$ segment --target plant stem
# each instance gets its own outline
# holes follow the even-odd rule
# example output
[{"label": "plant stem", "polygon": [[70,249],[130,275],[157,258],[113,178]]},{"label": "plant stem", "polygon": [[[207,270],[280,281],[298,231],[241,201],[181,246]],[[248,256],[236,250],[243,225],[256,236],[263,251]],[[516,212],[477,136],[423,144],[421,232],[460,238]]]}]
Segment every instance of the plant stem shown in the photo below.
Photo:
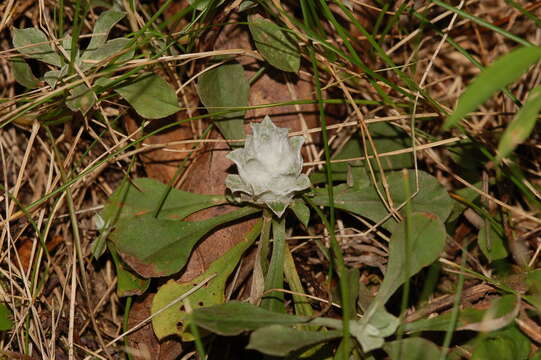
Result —
[{"label": "plant stem", "polygon": [[[268,271],[265,278],[265,291],[273,289],[279,289],[283,288],[284,268],[285,234],[285,218],[279,219],[273,217],[272,221],[273,243],[273,248],[272,255]],[[277,312],[285,312],[284,299],[284,293],[276,291],[272,291],[264,296],[260,307]]]}]

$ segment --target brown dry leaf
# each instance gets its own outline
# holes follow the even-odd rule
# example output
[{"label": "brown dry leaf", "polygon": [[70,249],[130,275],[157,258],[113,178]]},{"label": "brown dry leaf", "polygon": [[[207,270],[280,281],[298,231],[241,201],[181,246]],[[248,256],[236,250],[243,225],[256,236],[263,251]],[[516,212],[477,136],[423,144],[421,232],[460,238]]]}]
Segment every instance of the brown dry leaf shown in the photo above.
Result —
[{"label": "brown dry leaf", "polygon": [[[32,239],[28,237],[22,237],[19,242],[19,244],[17,247],[17,251],[19,258],[21,262],[21,266],[25,273],[29,270],[32,252],[33,246],[35,241],[40,241],[37,239]],[[50,252],[54,250],[59,244],[63,242],[63,237],[60,235],[56,235],[46,243],[47,249]]]},{"label": "brown dry leaf", "polygon": [[[175,339],[169,339],[160,342],[154,334],[151,323],[149,323],[132,333],[128,337],[128,349],[134,360],[172,360],[177,359],[182,352],[182,347],[180,342]],[[150,294],[142,298],[138,297],[139,301],[134,302],[129,314],[128,327],[130,329],[136,326],[150,316],[150,309],[154,294]]]},{"label": "brown dry leaf", "polygon": [[[182,190],[198,193],[213,194],[222,194],[226,191],[225,178],[228,174],[227,169],[232,166],[232,162],[224,157],[230,150],[226,143],[212,143],[207,145],[198,154],[194,160],[185,181],[181,186]],[[256,220],[245,220],[221,228],[211,233],[201,241],[194,250],[186,267],[181,277],[181,281],[189,281],[204,272],[212,262],[223,255],[231,248],[243,239],[244,235],[249,231]],[[236,207],[228,205],[221,205],[204,210],[190,216],[186,220],[193,221],[207,219],[232,211]],[[211,138],[222,138],[216,131],[211,134]]]}]

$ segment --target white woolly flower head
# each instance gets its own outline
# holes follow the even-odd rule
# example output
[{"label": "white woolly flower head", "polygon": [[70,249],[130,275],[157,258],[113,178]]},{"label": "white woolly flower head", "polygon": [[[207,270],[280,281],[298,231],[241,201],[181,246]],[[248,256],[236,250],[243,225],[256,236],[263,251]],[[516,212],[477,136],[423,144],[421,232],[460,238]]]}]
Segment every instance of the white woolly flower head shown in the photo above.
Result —
[{"label": "white woolly flower head", "polygon": [[252,135],[247,136],[244,148],[234,150],[226,156],[237,165],[239,175],[228,175],[225,181],[227,187],[234,193],[240,193],[241,200],[253,202],[259,204],[265,204],[280,218],[296,192],[307,189],[311,185],[307,176],[301,173],[303,161],[300,151],[304,140],[303,136],[287,137],[288,129],[275,126],[267,114],[261,124],[252,124]]}]

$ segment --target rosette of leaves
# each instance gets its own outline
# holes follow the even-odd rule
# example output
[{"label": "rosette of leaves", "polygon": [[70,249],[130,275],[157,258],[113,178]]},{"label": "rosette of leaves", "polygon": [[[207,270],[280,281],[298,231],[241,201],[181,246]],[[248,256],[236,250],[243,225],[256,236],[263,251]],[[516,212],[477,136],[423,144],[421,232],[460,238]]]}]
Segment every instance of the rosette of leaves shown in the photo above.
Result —
[{"label": "rosette of leaves", "polygon": [[226,179],[226,185],[232,192],[240,195],[240,200],[267,205],[278,217],[282,216],[295,194],[310,187],[310,180],[306,175],[301,173],[303,161],[300,151],[304,140],[303,136],[288,137],[288,129],[275,126],[267,114],[261,124],[251,124],[253,134],[246,137],[245,147],[231,152],[226,156],[237,165],[239,175],[229,175]]},{"label": "rosette of leaves", "polygon": [[[97,70],[98,66],[110,69],[134,58],[134,49],[130,46],[131,40],[127,38],[120,38],[108,39],[109,34],[113,27],[125,17],[125,13],[113,10],[109,10],[102,13],[96,21],[91,38],[88,45],[84,51],[78,48],[72,51],[73,46],[78,44],[70,35],[66,36],[53,47],[52,42],[47,35],[37,28],[13,29],[12,34],[13,45],[23,56],[11,60],[11,66],[16,81],[23,86],[30,89],[40,88],[45,83],[54,89],[63,81],[68,81],[68,75],[87,73],[91,70]],[[142,73],[137,78],[115,85],[114,90],[131,105],[142,117],[151,119],[162,118],[172,114],[179,110],[177,97],[173,88],[164,80],[154,74]],[[88,85],[95,85],[102,88],[107,87],[111,82],[110,75],[96,78],[88,78],[83,82],[70,88],[69,93],[65,101],[68,108],[74,112],[80,111],[84,114],[93,107],[97,99],[96,91]],[[33,73],[25,58],[35,59],[47,65],[50,69],[37,78]],[[77,71],[70,70],[70,59],[73,59],[72,69]],[[79,80],[75,78],[70,80]]]}]

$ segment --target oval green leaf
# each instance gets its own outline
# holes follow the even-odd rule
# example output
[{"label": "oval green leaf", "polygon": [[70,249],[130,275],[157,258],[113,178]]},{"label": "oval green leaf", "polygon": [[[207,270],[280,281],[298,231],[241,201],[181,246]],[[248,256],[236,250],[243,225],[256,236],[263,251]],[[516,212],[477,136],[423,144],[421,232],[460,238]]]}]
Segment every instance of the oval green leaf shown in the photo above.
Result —
[{"label": "oval green leaf", "polygon": [[93,51],[99,49],[106,41],[110,31],[114,26],[116,24],[125,17],[125,13],[113,10],[109,10],[102,13],[96,21],[95,25],[94,25],[92,37],[87,48],[87,50]]},{"label": "oval green leaf", "polygon": [[300,56],[298,47],[291,37],[278,26],[269,20],[252,15],[249,19],[249,28],[255,43],[257,49],[267,62],[278,69],[284,71],[297,73],[300,67]]},{"label": "oval green leaf", "polygon": [[[200,98],[209,113],[223,112],[229,110],[235,110],[235,108],[244,107],[248,106],[249,90],[249,83],[245,76],[243,66],[237,63],[229,63],[217,67],[204,72],[200,77],[198,82],[197,89]],[[214,117],[215,123],[222,134],[227,139],[240,139],[244,138],[244,118],[245,110],[239,110],[230,112],[219,117]]]},{"label": "oval green leaf", "polygon": [[513,51],[508,54],[501,57],[479,74],[460,97],[454,112],[448,117],[444,124],[443,128],[448,129],[456,124],[465,116],[487,100],[497,91],[502,89],[519,78],[522,74],[526,72],[530,66],[538,62],[541,58],[541,47],[534,46],[530,47],[523,47]]},{"label": "oval green leaf", "polygon": [[129,103],[140,116],[147,119],[158,119],[166,117],[179,111],[178,101],[176,93],[172,86],[160,77],[153,74],[143,74],[134,81],[121,87],[115,89],[116,92]]},{"label": "oval green leaf", "polygon": [[249,343],[246,348],[256,350],[267,355],[283,357],[294,351],[300,350],[309,346],[339,338],[342,336],[342,332],[337,330],[323,331],[306,331],[296,329],[282,325],[271,325],[256,330],[251,334]]},{"label": "oval green leaf", "polygon": [[[395,225],[392,230],[392,234],[389,245],[389,254],[388,265],[384,280],[377,294],[374,302],[378,302],[384,304],[397,289],[408,279],[420,271],[421,269],[437,260],[444,247],[447,234],[443,222],[435,215],[431,213],[419,212],[412,214],[409,220],[413,231],[410,238],[407,238],[406,227],[404,221]],[[408,269],[405,269],[406,259]]]},{"label": "oval green leaf", "polygon": [[9,61],[11,66],[11,67],[15,80],[20,84],[25,87],[29,89],[34,89],[40,87],[40,81],[36,78],[32,72],[31,68],[25,60],[21,58],[13,58]]},{"label": "oval green leaf", "polygon": [[13,44],[21,54],[23,54],[31,58],[39,60],[46,63],[57,67],[61,67],[61,60],[59,55],[53,50],[47,37],[42,31],[33,27],[32,28],[20,29],[13,29],[12,34]]}]

